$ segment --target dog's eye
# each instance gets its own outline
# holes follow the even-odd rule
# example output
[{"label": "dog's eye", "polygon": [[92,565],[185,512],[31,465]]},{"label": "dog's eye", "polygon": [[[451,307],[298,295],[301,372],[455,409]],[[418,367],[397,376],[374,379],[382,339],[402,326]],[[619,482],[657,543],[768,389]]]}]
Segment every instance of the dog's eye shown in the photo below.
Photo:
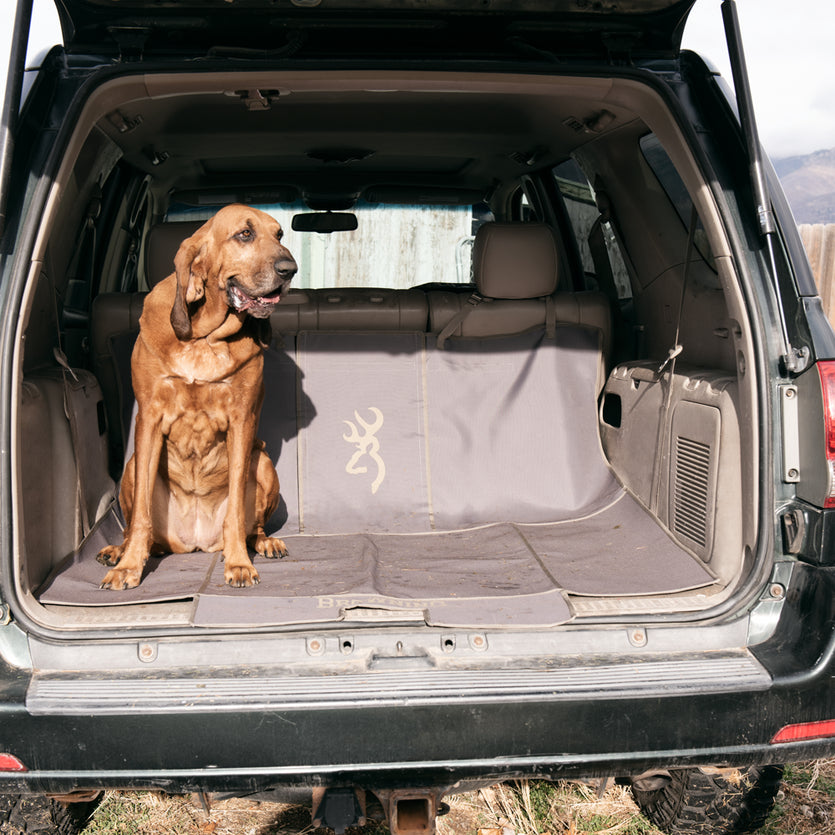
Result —
[{"label": "dog's eye", "polygon": [[283,229],[279,229],[276,234],[277,240],[280,241],[283,239],[284,235]]},{"label": "dog's eye", "polygon": [[235,237],[243,242],[248,242],[252,241],[255,237],[255,233],[251,229],[247,228],[238,232]]}]

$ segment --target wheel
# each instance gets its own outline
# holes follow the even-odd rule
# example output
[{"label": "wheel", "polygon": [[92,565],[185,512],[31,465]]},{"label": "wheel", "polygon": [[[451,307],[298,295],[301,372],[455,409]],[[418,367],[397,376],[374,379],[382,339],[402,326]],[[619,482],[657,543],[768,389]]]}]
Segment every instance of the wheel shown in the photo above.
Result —
[{"label": "wheel", "polygon": [[85,802],[66,804],[42,795],[26,795],[0,794],[0,831],[5,835],[75,835],[82,831],[99,802],[100,798]]},{"label": "wheel", "polygon": [[670,771],[670,782],[656,790],[642,791],[633,786],[633,795],[642,812],[656,827],[670,835],[730,835],[734,833],[753,832],[762,826],[772,808],[782,780],[783,766],[770,765],[736,769],[693,768]]}]

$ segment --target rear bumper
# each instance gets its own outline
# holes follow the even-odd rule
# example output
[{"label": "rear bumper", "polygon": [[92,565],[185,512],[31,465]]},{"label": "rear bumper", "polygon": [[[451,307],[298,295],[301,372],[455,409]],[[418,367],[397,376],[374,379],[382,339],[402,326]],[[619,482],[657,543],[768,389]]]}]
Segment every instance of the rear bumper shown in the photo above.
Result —
[{"label": "rear bumper", "polygon": [[356,785],[371,789],[430,786],[450,791],[458,784],[524,777],[558,778],[637,774],[650,768],[708,764],[742,765],[833,756],[835,739],[775,745],[769,742],[782,725],[835,716],[831,678],[825,675],[812,689],[770,688],[758,691],[614,699],[505,699],[491,703],[463,699],[442,704],[389,704],[287,709],[252,708],[147,712],[138,704],[119,713],[34,715],[24,708],[6,710],[0,719],[4,751],[16,755],[30,771],[0,776],[0,791],[68,792],[96,788],[153,788],[171,792],[203,791],[244,793],[293,786]]},{"label": "rear bumper", "polygon": [[[55,656],[74,663],[47,665],[35,659],[36,675],[4,666],[0,671],[0,752],[15,755],[29,771],[0,773],[5,790],[62,793],[102,787],[245,793],[292,786],[359,786],[370,789],[430,786],[446,792],[461,784],[525,777],[555,778],[635,775],[649,769],[703,764],[741,765],[811,759],[835,755],[835,737],[777,744],[771,740],[786,725],[835,719],[834,570],[796,564],[772,637],[751,651],[703,647],[699,653],[676,651],[672,632],[664,653],[646,651],[664,637],[646,632],[646,647],[632,652],[549,655],[544,651],[527,664],[500,649],[505,638],[497,633],[490,651],[458,646],[462,657],[425,654],[399,656],[372,652],[374,637],[395,640],[392,632],[354,634],[357,663],[351,664],[338,640],[331,661],[321,666],[264,667],[265,658],[279,658],[281,645],[266,639],[257,644],[257,662],[236,645],[236,667],[192,668],[171,661],[181,645],[174,639],[159,642],[159,666],[136,662],[136,643],[52,646]],[[745,634],[719,631],[726,647]],[[118,646],[135,661],[119,665]],[[554,633],[541,638],[555,652]],[[207,647],[193,651],[206,657]]]}]

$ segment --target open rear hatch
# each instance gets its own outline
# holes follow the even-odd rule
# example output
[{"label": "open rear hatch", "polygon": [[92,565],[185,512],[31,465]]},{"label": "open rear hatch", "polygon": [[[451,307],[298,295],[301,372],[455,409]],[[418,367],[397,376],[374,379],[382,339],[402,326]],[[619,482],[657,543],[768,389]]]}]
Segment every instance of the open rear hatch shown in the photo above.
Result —
[{"label": "open rear hatch", "polygon": [[[29,289],[29,330],[17,353],[24,375],[18,404],[19,591],[40,620],[76,628],[108,622],[138,626],[151,610],[158,625],[251,628],[377,620],[419,622],[435,627],[553,628],[582,618],[696,615],[728,600],[751,571],[756,545],[758,439],[755,383],[739,359],[753,356],[752,336],[724,228],[703,175],[653,86],[632,78],[425,72],[360,71],[336,77],[310,72],[156,73],[110,79],[85,104],[56,183],[81,185],[76,201],[55,200],[44,217],[45,269]],[[146,290],[171,272],[176,246],[200,224],[174,219],[211,215],[210,205],[270,194],[285,202],[273,207],[303,268],[328,263],[319,287],[305,274],[272,316],[273,339],[266,353],[266,397],[259,433],[277,466],[283,501],[270,524],[290,545],[289,558],[257,562],[262,584],[247,590],[226,588],[219,553],[152,557],[140,588],[119,592],[99,588],[105,569],[94,560],[99,549],[121,539],[119,510],[109,506],[131,439],[130,355]],[[310,205],[331,209],[356,204],[361,228],[324,240],[290,230],[292,214]],[[253,109],[241,90],[281,90],[266,109]],[[107,201],[93,239],[78,235],[90,212]],[[99,241],[103,269],[83,273],[91,240]],[[382,267],[394,275],[390,287],[360,287]],[[72,370],[54,365],[59,332]],[[551,211],[565,213],[557,234],[543,221]],[[55,322],[54,293],[70,301]],[[540,217],[522,217],[521,194]],[[224,126],[221,133],[194,128],[209,123]]]},{"label": "open rear hatch", "polygon": [[695,0],[631,0],[615,3],[579,2],[572,0],[537,0],[521,3],[510,0],[492,0],[488,4],[471,0],[368,0],[293,0],[279,8],[269,0],[252,0],[231,4],[222,0],[186,0],[176,3],[109,0],[66,0],[59,4],[67,47],[72,51],[137,56],[181,56],[195,52],[230,57],[290,57],[298,51],[344,57],[383,52],[401,57],[411,54],[436,57],[499,53],[540,48],[562,56],[607,56],[612,53],[651,57],[671,57],[677,54],[686,16]]}]

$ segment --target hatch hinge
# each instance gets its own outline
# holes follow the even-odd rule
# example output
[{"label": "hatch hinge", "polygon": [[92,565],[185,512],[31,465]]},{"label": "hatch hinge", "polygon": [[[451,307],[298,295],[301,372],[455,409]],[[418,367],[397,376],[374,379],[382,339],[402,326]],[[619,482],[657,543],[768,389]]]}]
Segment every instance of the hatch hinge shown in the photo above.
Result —
[{"label": "hatch hinge", "polygon": [[117,44],[119,51],[119,61],[126,62],[143,61],[145,45],[152,31],[150,27],[138,25],[134,26],[124,25],[108,27],[108,32]]},{"label": "hatch hinge", "polygon": [[782,369],[786,374],[795,376],[800,374],[808,368],[811,363],[811,354],[810,349],[806,346],[798,348],[788,344],[788,353],[782,355],[781,359]]}]

